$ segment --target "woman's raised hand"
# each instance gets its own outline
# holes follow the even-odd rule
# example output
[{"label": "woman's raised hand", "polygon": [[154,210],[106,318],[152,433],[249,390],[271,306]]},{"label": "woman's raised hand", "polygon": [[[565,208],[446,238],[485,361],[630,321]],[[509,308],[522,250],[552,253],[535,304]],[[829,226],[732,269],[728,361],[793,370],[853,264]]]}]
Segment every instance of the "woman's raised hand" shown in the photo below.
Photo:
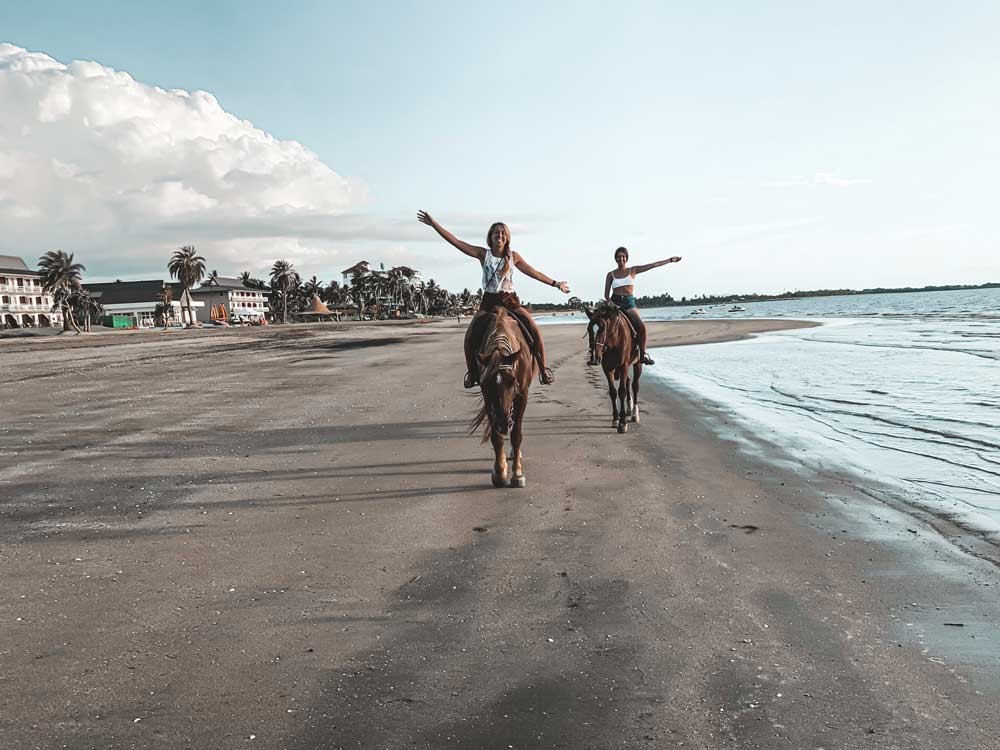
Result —
[{"label": "woman's raised hand", "polygon": [[567,282],[561,281],[557,283],[557,288],[564,293],[567,294],[570,292],[570,288]]},{"label": "woman's raised hand", "polygon": [[674,256],[668,259],[669,264],[670,263],[674,263],[679,262],[683,259],[679,256]]},{"label": "woman's raised hand", "polygon": [[417,217],[420,222],[433,227],[434,225],[434,221],[432,217],[426,211],[418,210]]}]

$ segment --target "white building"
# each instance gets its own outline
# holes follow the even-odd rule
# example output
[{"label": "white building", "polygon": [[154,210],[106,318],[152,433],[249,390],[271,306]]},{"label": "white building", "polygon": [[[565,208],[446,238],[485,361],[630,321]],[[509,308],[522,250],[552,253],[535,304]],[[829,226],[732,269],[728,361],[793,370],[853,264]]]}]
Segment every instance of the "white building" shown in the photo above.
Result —
[{"label": "white building", "polygon": [[343,286],[350,287],[353,276],[356,271],[364,275],[372,271],[371,265],[367,260],[363,260],[342,271]]},{"label": "white building", "polygon": [[200,287],[191,290],[192,298],[199,302],[198,319],[204,322],[215,320],[238,321],[242,319],[253,321],[266,318],[269,312],[268,297],[269,289],[258,289],[246,286],[241,279],[219,276],[214,284],[203,283]]},{"label": "white building", "polygon": [[20,257],[0,255],[0,328],[16,328],[62,326],[62,314],[58,311],[52,311],[53,301],[52,296],[43,292],[40,273],[29,269]]}]

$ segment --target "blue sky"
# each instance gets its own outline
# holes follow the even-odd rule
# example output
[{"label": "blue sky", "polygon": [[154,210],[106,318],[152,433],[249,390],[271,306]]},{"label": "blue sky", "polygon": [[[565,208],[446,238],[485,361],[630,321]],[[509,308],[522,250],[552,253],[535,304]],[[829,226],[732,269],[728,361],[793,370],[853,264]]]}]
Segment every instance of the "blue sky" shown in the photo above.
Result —
[{"label": "blue sky", "polygon": [[[51,229],[50,211],[17,213],[19,224],[0,224],[5,251],[32,254],[80,236],[76,249],[95,277],[156,277],[171,247],[194,241],[223,273],[263,269],[269,258],[289,256],[306,274],[328,279],[358,258],[414,265],[450,288],[476,287],[479,269],[413,220],[423,207],[462,237],[479,242],[492,219],[506,220],[514,229],[514,245],[538,268],[569,283],[584,297],[599,296],[614,246],[626,244],[636,263],[682,254],[684,262],[644,276],[638,292],[692,293],[999,281],[994,185],[1000,162],[1000,52],[1000,6],[995,3],[837,3],[820,10],[800,3],[731,3],[708,8],[658,3],[503,3],[370,4],[177,2],[166,5],[54,2],[42,14],[24,3],[0,12],[0,40],[65,63],[80,59],[125,72],[145,86],[209,91],[223,109],[281,141],[298,141],[351,188],[334,202],[329,174],[311,184],[316,165],[303,161],[294,198],[273,198],[288,172],[275,173],[273,186],[253,182],[263,204],[232,206],[226,224],[206,219],[151,223],[132,199],[125,224],[65,225],[63,236]],[[147,174],[193,186],[202,155],[173,165],[159,158]],[[275,215],[277,201],[305,212],[258,230],[234,230],[244,209],[252,220]],[[558,294],[523,278],[518,289],[531,301],[555,300]],[[218,214],[221,199],[208,185],[187,202]],[[66,148],[54,140],[1,139],[0,148]],[[91,197],[143,192],[119,175]],[[93,117],[57,137],[90,139]]]}]

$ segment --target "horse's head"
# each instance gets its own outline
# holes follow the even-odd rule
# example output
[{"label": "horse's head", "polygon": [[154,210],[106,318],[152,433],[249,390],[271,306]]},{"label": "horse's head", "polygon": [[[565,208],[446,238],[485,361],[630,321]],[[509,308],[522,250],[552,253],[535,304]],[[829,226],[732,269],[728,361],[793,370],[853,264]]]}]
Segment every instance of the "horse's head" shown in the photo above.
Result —
[{"label": "horse's head", "polygon": [[505,435],[513,428],[515,400],[518,396],[525,395],[532,376],[533,362],[530,351],[518,324],[505,310],[500,309],[477,355],[480,365],[480,381],[484,404],[480,413],[482,417],[488,417],[491,429],[498,434]]},{"label": "horse's head", "polygon": [[593,334],[592,347],[594,360],[599,361],[608,347],[609,331],[613,330],[614,324],[620,312],[617,307],[607,302],[603,301],[597,304],[594,309],[587,312]]}]

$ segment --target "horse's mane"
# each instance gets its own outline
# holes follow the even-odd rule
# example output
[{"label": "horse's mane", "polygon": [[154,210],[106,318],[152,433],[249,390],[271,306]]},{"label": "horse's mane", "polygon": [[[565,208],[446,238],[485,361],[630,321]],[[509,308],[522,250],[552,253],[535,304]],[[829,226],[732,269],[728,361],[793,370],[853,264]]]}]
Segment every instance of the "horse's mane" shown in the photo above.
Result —
[{"label": "horse's mane", "polygon": [[[531,351],[519,324],[508,312],[505,308],[498,307],[491,314],[493,318],[478,349],[478,353],[488,356],[486,362],[480,364],[479,380],[480,384],[487,384],[484,390],[488,390],[504,364],[504,358],[516,355],[520,366],[519,375],[515,388],[526,391],[534,372],[534,364]],[[488,406],[484,392],[483,401],[472,422],[469,432],[474,432],[487,420]],[[483,438],[483,442],[488,441],[490,428],[488,423]]]},{"label": "horse's mane", "polygon": [[623,325],[627,325],[624,320],[624,316],[621,310],[613,304],[605,301],[600,301],[593,309],[590,316],[591,320],[608,329],[612,329],[616,326]]}]

